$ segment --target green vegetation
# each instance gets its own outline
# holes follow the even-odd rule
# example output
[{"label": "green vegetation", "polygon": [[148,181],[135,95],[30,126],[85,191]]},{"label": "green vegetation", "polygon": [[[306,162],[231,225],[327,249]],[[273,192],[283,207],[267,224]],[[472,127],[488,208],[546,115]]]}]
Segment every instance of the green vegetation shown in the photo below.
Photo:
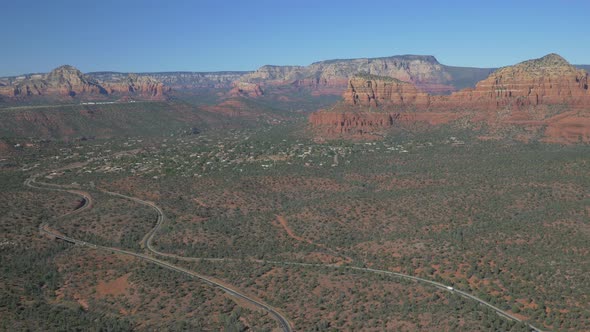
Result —
[{"label": "green vegetation", "polygon": [[[273,125],[262,123],[244,129],[206,130],[194,135],[152,136],[46,144],[46,148],[22,148],[5,161],[1,175],[5,216],[1,241],[21,242],[27,251],[3,253],[3,284],[29,268],[29,281],[42,280],[46,286],[37,298],[51,306],[76,303],[75,293],[128,274],[135,293],[103,297],[81,292],[91,302],[89,311],[81,310],[81,323],[87,315],[102,315],[95,321],[155,330],[176,319],[192,329],[221,328],[232,330],[273,328],[277,324],[265,314],[246,309],[199,282],[142,263],[115,262],[110,266],[97,266],[110,255],[90,256],[76,266],[56,268],[54,264],[88,254],[39,236],[35,227],[45,220],[64,233],[90,242],[141,251],[138,241],[154,224],[155,214],[147,207],[100,193],[104,189],[152,201],[162,208],[167,219],[152,243],[161,251],[189,257],[229,258],[225,261],[175,262],[195,271],[218,278],[282,310],[300,330],[392,330],[524,331],[526,327],[510,322],[468,300],[442,290],[390,277],[343,269],[276,265],[253,260],[281,261],[362,266],[410,274],[452,285],[550,330],[585,330],[590,326],[588,265],[590,205],[589,147],[548,145],[535,142],[526,144],[511,140],[481,141],[474,133],[446,127],[418,132],[392,132],[380,142],[333,141],[319,144],[308,138],[303,122],[292,119]],[[97,203],[91,210],[56,220],[50,218],[71,211],[79,203],[70,194],[50,195],[25,189],[21,184],[31,174],[56,169],[77,162],[77,167],[51,172],[38,180],[76,187],[90,193]],[[165,312],[164,316],[137,327],[138,319]],[[4,307],[6,322],[15,319],[14,306]],[[119,321],[119,310],[135,310],[136,314]],[[62,300],[56,300],[56,289],[70,289]],[[33,259],[23,252],[45,252]],[[47,261],[47,267],[29,264],[38,260]],[[94,277],[81,277],[96,269]],[[21,258],[5,264],[7,257]],[[46,203],[32,210],[38,200]],[[16,227],[25,220],[27,227]],[[217,317],[208,323],[206,317]]]},{"label": "green vegetation", "polygon": [[192,127],[202,127],[204,124],[201,113],[186,105],[160,102],[139,102],[130,103],[99,105],[74,105],[54,107],[48,106],[0,110],[0,137],[11,138],[35,137],[49,139],[71,139],[103,137],[140,136],[159,136],[177,131],[181,129],[188,130]]}]

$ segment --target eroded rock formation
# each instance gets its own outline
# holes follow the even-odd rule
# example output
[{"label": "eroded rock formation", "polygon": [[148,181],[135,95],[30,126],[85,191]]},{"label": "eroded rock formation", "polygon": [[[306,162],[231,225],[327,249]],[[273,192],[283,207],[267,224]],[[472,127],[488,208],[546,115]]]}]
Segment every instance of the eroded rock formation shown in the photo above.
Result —
[{"label": "eroded rock formation", "polygon": [[163,99],[165,94],[168,90],[162,83],[150,77],[132,74],[128,74],[115,81],[103,82],[84,74],[74,67],[68,65],[64,65],[55,69],[47,74],[36,74],[20,77],[15,79],[10,83],[0,87],[0,95],[10,98],[24,98],[36,96],[59,97],[97,97],[111,95],[129,95],[151,99]]},{"label": "eroded rock formation", "polygon": [[374,107],[388,106],[411,107],[415,106],[422,107],[429,107],[429,95],[421,91],[412,84],[394,78],[371,75],[361,75],[353,77],[349,81],[347,90],[343,95],[345,102],[350,105],[354,105]]},{"label": "eroded rock formation", "polygon": [[[233,82],[237,81],[243,76],[252,72],[229,71],[227,72],[164,72],[142,73],[136,75],[150,77],[162,83],[167,87],[180,90],[187,89],[218,88],[231,88]],[[124,80],[130,74],[115,72],[94,72],[86,74],[89,76],[103,82],[112,82]]]},{"label": "eroded rock formation", "polygon": [[171,91],[168,87],[165,87],[162,83],[151,77],[147,76],[140,76],[136,74],[129,74],[124,79],[118,82],[105,82],[104,85],[109,94],[119,94],[124,95],[128,94],[141,96],[145,98],[154,99],[164,99],[164,93]]},{"label": "eroded rock formation", "polygon": [[454,92],[466,84],[471,85],[489,74],[491,69],[466,68],[445,66],[439,63],[435,57],[418,55],[402,55],[379,58],[343,59],[320,61],[307,66],[264,66],[253,72],[240,77],[240,81],[269,85],[290,85],[309,88],[320,92],[340,94],[346,90],[348,85],[348,79],[360,73],[368,73],[372,75],[391,77],[406,82],[412,83],[423,91],[438,94]]},{"label": "eroded rock formation", "polygon": [[501,68],[477,84],[475,88],[464,89],[447,96],[428,95],[413,85],[392,78],[369,75],[355,76],[349,80],[348,88],[344,95],[344,102],[331,111],[321,111],[311,115],[309,121],[315,127],[323,128],[330,132],[341,133],[353,133],[374,131],[378,128],[387,128],[398,122],[427,122],[431,124],[445,123],[461,118],[471,123],[487,123],[492,129],[508,125],[524,126],[538,130],[544,130],[548,141],[561,142],[590,141],[590,92],[588,84],[588,74],[583,70],[578,70],[557,54],[550,54],[544,57]]},{"label": "eroded rock formation", "polygon": [[228,96],[233,97],[243,96],[254,97],[258,97],[263,95],[263,91],[259,84],[243,82],[233,82],[233,87],[228,94]]},{"label": "eroded rock formation", "polygon": [[332,112],[325,111],[321,112],[316,112],[310,115],[309,122],[315,126],[321,126],[331,134],[336,133],[362,133],[390,127],[399,119],[401,113],[380,112],[382,113],[358,112],[351,111],[349,112]]},{"label": "eroded rock formation", "polygon": [[437,102],[441,106],[454,107],[465,107],[490,110],[499,109],[520,109],[532,106],[566,104],[573,107],[590,105],[590,93],[588,89],[588,74],[583,70],[578,70],[557,54],[550,54],[542,58],[526,61],[513,66],[504,67],[491,74],[488,78],[479,82],[474,89],[467,89],[454,93],[447,98],[440,98]]}]

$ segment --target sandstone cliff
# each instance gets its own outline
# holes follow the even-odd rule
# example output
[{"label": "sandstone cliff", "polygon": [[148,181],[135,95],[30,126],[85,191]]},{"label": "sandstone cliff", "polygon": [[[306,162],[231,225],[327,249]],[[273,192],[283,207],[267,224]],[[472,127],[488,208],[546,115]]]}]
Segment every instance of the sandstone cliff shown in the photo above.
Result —
[{"label": "sandstone cliff", "polygon": [[423,91],[439,94],[457,90],[465,85],[469,86],[488,75],[492,71],[488,69],[449,67],[440,64],[434,56],[407,55],[389,57],[336,60],[329,60],[314,63],[308,66],[263,66],[256,71],[241,77],[239,81],[273,85],[291,85],[319,90],[329,93],[342,93],[347,87],[348,79],[360,73],[368,73],[374,75],[394,78],[406,82],[411,82]]},{"label": "sandstone cliff", "polygon": [[361,75],[353,77],[349,81],[347,90],[343,96],[346,103],[352,106],[356,105],[378,107],[390,107],[395,106],[410,107],[418,109],[474,109],[483,110],[516,109],[546,105],[566,104],[572,107],[590,105],[590,93],[588,89],[588,74],[583,70],[578,70],[557,54],[550,54],[542,58],[526,61],[513,66],[504,67],[496,71],[480,82],[472,89],[466,89],[453,93],[449,96],[436,96],[423,93],[412,84],[385,77],[370,75]]},{"label": "sandstone cliff", "polygon": [[441,99],[439,103],[480,109],[501,109],[506,108],[519,109],[531,106],[562,104],[567,104],[573,107],[590,105],[590,94],[588,88],[588,73],[577,69],[560,56],[556,54],[550,54],[541,58],[527,61],[515,65],[502,68],[494,72],[486,79],[479,82],[474,89],[467,89],[454,93],[447,99]]},{"label": "sandstone cliff", "polygon": [[103,85],[109,94],[132,95],[141,96],[142,98],[155,99],[163,99],[165,93],[170,91],[170,88],[166,87],[162,83],[151,77],[147,76],[140,76],[136,74],[128,74],[125,78],[120,81],[114,82],[104,82]]},{"label": "sandstone cliff", "polygon": [[408,125],[409,124],[424,123],[430,125],[438,125],[448,123],[460,118],[462,114],[454,112],[420,112],[388,111],[378,112],[350,110],[339,112],[322,110],[309,115],[309,122],[312,126],[321,130],[321,133],[328,135],[351,134],[361,136],[374,134],[398,124]]},{"label": "sandstone cliff", "polygon": [[51,72],[45,75],[36,74],[29,77],[16,80],[13,84],[3,87],[0,91],[3,95],[10,97],[14,97],[39,96],[51,94],[66,96],[74,96],[78,94],[106,94],[106,91],[101,87],[97,81],[86,77],[78,70],[71,66],[66,65],[57,68]]},{"label": "sandstone cliff", "polygon": [[393,78],[366,74],[356,76],[350,79],[348,83],[348,88],[343,97],[346,103],[350,105],[354,105],[374,107],[396,106],[403,107],[411,107],[415,106],[424,107],[428,107],[429,103],[429,95],[416,88],[413,84],[401,81]]},{"label": "sandstone cliff", "polygon": [[348,133],[359,134],[363,134],[375,130],[391,127],[400,117],[400,113],[380,112],[382,113],[372,112],[356,112],[352,111],[346,112],[337,112],[322,111],[313,113],[309,117],[309,122],[316,127],[322,127],[325,133],[330,134],[344,134]]},{"label": "sandstone cliff", "polygon": [[34,74],[15,78],[6,84],[0,87],[0,95],[10,98],[15,98],[22,99],[37,96],[41,96],[61,98],[76,97],[86,98],[103,97],[110,95],[133,96],[150,99],[161,99],[165,98],[164,94],[169,90],[164,87],[162,83],[150,77],[132,74],[128,74],[115,81],[104,82],[84,74],[74,67],[65,65],[55,69],[47,74]]},{"label": "sandstone cliff", "polygon": [[462,90],[447,96],[438,96],[425,94],[411,84],[390,78],[371,75],[362,75],[350,78],[343,105],[336,106],[334,111],[323,111],[311,115],[309,121],[313,126],[322,128],[333,133],[361,133],[389,127],[398,122],[427,122],[431,124],[446,123],[463,117],[470,123],[486,123],[492,128],[500,128],[504,126],[522,126],[539,130],[545,130],[547,140],[557,142],[590,141],[590,93],[587,73],[572,66],[559,55],[551,54],[544,57],[501,68],[477,84],[475,88]]},{"label": "sandstone cliff", "polygon": [[[146,76],[153,78],[167,86],[173,89],[190,89],[213,88],[231,88],[233,82],[237,81],[243,76],[250,73],[250,71],[231,71],[227,72],[165,72],[143,73],[136,74],[141,77]],[[100,81],[108,82],[111,81],[119,81],[129,75],[125,73],[111,72],[95,72],[86,74]]]},{"label": "sandstone cliff", "polygon": [[233,82],[233,87],[228,94],[228,96],[233,97],[245,96],[252,97],[258,97],[263,95],[263,91],[259,84],[242,82]]},{"label": "sandstone cliff", "polygon": [[266,65],[261,67],[257,70],[249,74],[244,75],[241,79],[241,81],[248,82],[257,82],[257,83],[265,81],[286,81],[287,83],[291,83],[297,80],[304,78],[307,74],[306,67],[300,66],[282,66]]}]

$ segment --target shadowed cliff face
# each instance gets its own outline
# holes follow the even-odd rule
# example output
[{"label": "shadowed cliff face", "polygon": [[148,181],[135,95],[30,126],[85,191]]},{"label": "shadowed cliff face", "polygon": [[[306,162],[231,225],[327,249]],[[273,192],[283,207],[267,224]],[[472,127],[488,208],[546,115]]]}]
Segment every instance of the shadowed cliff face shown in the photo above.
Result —
[{"label": "shadowed cliff face", "polygon": [[97,97],[110,95],[135,96],[147,99],[165,99],[164,93],[169,90],[164,87],[162,83],[150,77],[131,74],[126,75],[122,77],[117,81],[105,82],[100,81],[84,74],[74,67],[66,65],[57,68],[47,74],[38,74],[20,79],[16,79],[12,82],[4,86],[0,86],[0,95],[10,98],[15,98],[24,99],[35,96],[62,97]]},{"label": "shadowed cliff face", "polygon": [[588,73],[571,66],[565,59],[555,54],[550,54],[544,57],[501,68],[477,84],[475,88],[462,90],[447,96],[428,95],[411,84],[390,78],[371,75],[356,76],[349,80],[348,88],[344,95],[344,103],[333,112],[322,111],[310,116],[310,123],[317,127],[322,127],[334,132],[360,132],[390,127],[397,121],[420,121],[436,124],[449,122],[462,117],[472,122],[484,122],[493,127],[512,125],[531,127],[541,130],[546,130],[547,140],[572,142],[579,141],[590,141],[590,92],[588,86]]}]

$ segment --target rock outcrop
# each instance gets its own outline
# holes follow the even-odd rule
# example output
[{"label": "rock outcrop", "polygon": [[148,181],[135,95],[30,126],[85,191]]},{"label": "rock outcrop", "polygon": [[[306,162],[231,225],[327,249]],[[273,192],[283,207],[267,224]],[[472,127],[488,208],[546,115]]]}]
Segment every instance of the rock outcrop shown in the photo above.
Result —
[{"label": "rock outcrop", "polygon": [[239,81],[256,83],[266,85],[292,85],[298,87],[310,88],[321,92],[341,94],[348,87],[348,79],[361,73],[367,73],[374,75],[395,78],[402,81],[412,83],[421,90],[432,93],[440,94],[449,93],[463,87],[475,84],[478,80],[482,79],[490,73],[491,69],[448,67],[440,64],[434,56],[409,55],[388,57],[338,60],[329,60],[314,63],[308,66],[263,66],[256,71],[241,77]]},{"label": "rock outcrop", "polygon": [[378,129],[391,127],[400,117],[400,113],[380,112],[382,113],[372,112],[356,112],[352,111],[348,112],[337,112],[322,111],[313,113],[309,117],[309,122],[315,126],[322,126],[331,133],[365,132]]},{"label": "rock outcrop", "polygon": [[392,111],[378,112],[349,110],[340,112],[322,110],[309,115],[309,122],[313,127],[321,129],[322,133],[328,136],[336,135],[349,134],[360,136],[364,136],[374,134],[398,124],[406,125],[410,124],[423,123],[430,125],[438,125],[448,123],[461,117],[461,113],[451,112],[416,112]]},{"label": "rock outcrop", "polygon": [[412,107],[416,106],[423,107],[428,107],[429,103],[429,95],[421,91],[412,84],[393,78],[366,74],[362,75],[358,75],[350,79],[348,83],[348,88],[343,96],[345,103],[354,106],[383,107],[387,106],[392,107]]},{"label": "rock outcrop", "polygon": [[566,104],[572,107],[590,105],[590,93],[588,89],[588,73],[577,69],[560,56],[556,54],[550,54],[541,58],[527,61],[515,65],[502,68],[494,72],[486,79],[479,82],[474,89],[467,89],[454,93],[447,98],[442,98],[439,102],[442,107],[446,103],[452,106],[491,110],[508,108],[513,109],[520,109],[532,106]]},{"label": "rock outcrop", "polygon": [[164,94],[170,91],[170,87],[165,87],[162,83],[151,77],[147,76],[140,76],[136,74],[128,74],[125,78],[117,82],[105,82],[104,84],[105,88],[109,94],[114,94],[127,95],[127,94],[140,96],[144,98],[153,99],[164,99]]},{"label": "rock outcrop", "polygon": [[[141,77],[145,76],[153,78],[162,83],[166,86],[177,90],[188,89],[217,88],[231,88],[233,82],[237,81],[243,76],[253,72],[249,71],[231,71],[227,72],[165,72],[143,73],[136,74]],[[114,81],[120,81],[130,74],[115,72],[93,72],[86,75],[101,81],[107,82]]]},{"label": "rock outcrop", "polygon": [[277,83],[283,82],[290,83],[303,78],[307,75],[306,71],[306,67],[302,66],[284,66],[266,65],[261,67],[257,70],[249,74],[245,75],[241,78],[241,81],[246,82],[256,82],[256,83],[273,81]]},{"label": "rock outcrop", "polygon": [[546,105],[566,104],[572,107],[590,105],[590,93],[588,89],[588,74],[583,70],[579,70],[572,66],[563,58],[555,54],[550,54],[542,58],[526,61],[513,66],[504,67],[496,71],[485,79],[477,83],[474,89],[466,89],[453,93],[449,96],[438,96],[425,94],[412,84],[387,77],[371,75],[357,75],[349,80],[347,91],[343,95],[345,102],[351,106],[392,107],[398,106],[407,108],[426,109],[472,109],[483,110],[516,109]]},{"label": "rock outcrop", "polygon": [[231,97],[247,96],[248,97],[258,97],[263,95],[263,91],[259,84],[242,82],[233,82],[233,87],[228,94]]},{"label": "rock outcrop", "polygon": [[590,141],[590,93],[587,73],[574,67],[557,54],[550,54],[541,58],[527,61],[499,69],[480,82],[473,88],[464,89],[447,96],[428,95],[410,83],[404,82],[390,78],[371,75],[359,75],[349,79],[348,90],[343,94],[344,102],[332,111],[321,111],[313,114],[308,118],[313,127],[321,127],[332,133],[358,133],[374,131],[378,128],[387,128],[398,122],[427,122],[431,124],[444,123],[461,118],[471,123],[487,123],[490,128],[500,128],[504,126],[522,126],[539,130],[544,130],[548,141],[559,142]]},{"label": "rock outcrop", "polygon": [[107,94],[97,81],[86,77],[78,70],[74,67],[65,65],[57,68],[45,75],[36,74],[17,80],[11,85],[5,86],[0,91],[3,95],[10,97],[20,97],[49,95],[72,96],[80,94]]},{"label": "rock outcrop", "polygon": [[90,76],[84,74],[73,66],[65,65],[55,69],[47,74],[34,74],[15,78],[10,83],[0,87],[0,95],[10,98],[17,98],[21,99],[29,97],[40,96],[63,98],[68,97],[79,97],[84,98],[105,97],[109,95],[134,96],[142,98],[153,99],[161,99],[165,98],[164,94],[169,90],[160,82],[150,77],[132,74],[128,74],[115,81],[100,81]]}]

